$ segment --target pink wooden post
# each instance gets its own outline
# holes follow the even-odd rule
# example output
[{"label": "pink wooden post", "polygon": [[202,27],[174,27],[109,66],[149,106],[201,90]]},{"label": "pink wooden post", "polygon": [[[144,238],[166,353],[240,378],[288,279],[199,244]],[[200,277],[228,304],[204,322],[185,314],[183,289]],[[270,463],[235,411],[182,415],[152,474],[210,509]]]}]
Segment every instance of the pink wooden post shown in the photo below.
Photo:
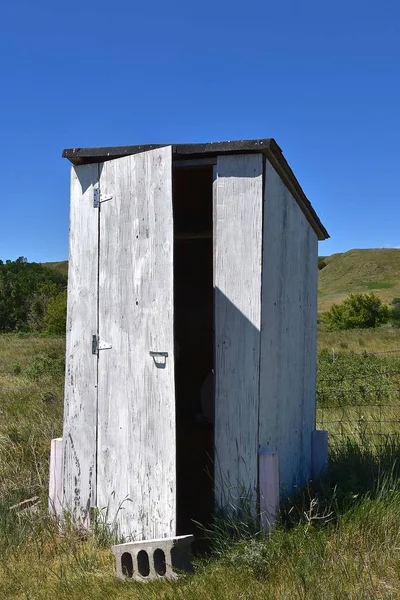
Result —
[{"label": "pink wooden post", "polygon": [[279,509],[279,482],[278,455],[278,451],[267,451],[259,450],[259,486],[260,500],[259,498],[261,524],[265,533],[270,533],[276,519]]},{"label": "pink wooden post", "polygon": [[51,439],[50,463],[49,484],[49,511],[58,516],[62,516],[62,438]]}]

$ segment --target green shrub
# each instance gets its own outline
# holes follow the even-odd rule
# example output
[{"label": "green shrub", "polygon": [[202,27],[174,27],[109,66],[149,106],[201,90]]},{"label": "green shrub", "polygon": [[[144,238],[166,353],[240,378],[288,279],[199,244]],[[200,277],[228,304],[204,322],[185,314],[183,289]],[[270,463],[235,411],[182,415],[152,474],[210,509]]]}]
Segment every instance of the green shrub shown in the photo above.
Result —
[{"label": "green shrub", "polygon": [[318,257],[318,269],[321,270],[327,266],[326,260],[325,262],[326,257],[322,256],[320,257]]},{"label": "green shrub", "polygon": [[325,324],[328,330],[333,331],[360,328],[374,328],[379,326],[389,320],[390,312],[388,306],[382,303],[380,299],[373,293],[366,294],[359,293],[352,294],[340,305],[334,304],[324,316]]},{"label": "green shrub", "polygon": [[41,331],[43,327],[43,316],[45,312],[48,299],[65,289],[67,281],[66,276],[54,270],[37,263],[28,263],[25,257],[21,257],[14,261],[8,260],[4,261],[0,260],[0,332],[36,330]]},{"label": "green shrub", "polygon": [[47,332],[56,335],[64,335],[66,330],[66,321],[67,299],[67,292],[63,291],[48,301],[44,318]]},{"label": "green shrub", "polygon": [[390,311],[390,315],[389,319],[393,327],[400,328],[400,305],[396,304]]}]

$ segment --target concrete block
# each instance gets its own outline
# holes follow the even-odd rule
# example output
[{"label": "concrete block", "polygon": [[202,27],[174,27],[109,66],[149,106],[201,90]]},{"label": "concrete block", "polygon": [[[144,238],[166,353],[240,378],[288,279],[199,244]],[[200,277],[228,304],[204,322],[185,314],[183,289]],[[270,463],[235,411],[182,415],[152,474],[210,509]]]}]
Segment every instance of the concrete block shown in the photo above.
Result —
[{"label": "concrete block", "polygon": [[125,543],[113,546],[112,551],[116,560],[116,571],[118,577],[126,580],[145,581],[160,579],[174,579],[178,577],[177,571],[192,571],[192,558],[191,545],[194,538],[193,534],[168,538]]}]

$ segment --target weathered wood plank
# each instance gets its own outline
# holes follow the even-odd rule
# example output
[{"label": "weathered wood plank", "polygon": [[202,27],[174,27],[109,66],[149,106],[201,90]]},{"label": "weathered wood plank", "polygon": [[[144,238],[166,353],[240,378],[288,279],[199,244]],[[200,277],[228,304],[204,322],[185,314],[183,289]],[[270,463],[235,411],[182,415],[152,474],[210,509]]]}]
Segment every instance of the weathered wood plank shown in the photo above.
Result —
[{"label": "weathered wood plank", "polygon": [[324,430],[314,430],[312,433],[312,472],[311,474],[314,481],[316,480],[326,473],[328,466],[328,432]]},{"label": "weathered wood plank", "polygon": [[62,438],[56,438],[51,440],[50,458],[49,465],[49,512],[58,516],[62,516],[62,492],[63,488],[62,479],[63,474],[62,471],[62,460],[63,442]]},{"label": "weathered wood plank", "polygon": [[218,156],[214,189],[214,241],[215,341],[215,488],[217,507],[224,508],[229,504],[239,506],[241,502],[249,500],[254,511],[256,503],[258,448],[259,372],[260,354],[261,298],[262,218],[262,175],[263,167],[262,154]]},{"label": "weathered wood plank", "polygon": [[270,533],[278,515],[279,511],[280,497],[279,474],[279,459],[278,452],[274,451],[265,451],[261,450],[259,453],[259,499],[261,526],[265,533]]},{"label": "weathered wood plank", "polygon": [[[99,316],[99,336],[113,347],[99,352],[98,488],[98,508],[107,507],[108,522],[115,520],[122,535],[136,540],[175,536],[176,502],[176,463],[174,368],[172,170],[171,146],[136,155],[110,161],[104,164],[100,179],[101,192],[114,198],[100,205]],[[168,356],[152,356],[151,352],[167,352]]]},{"label": "weathered wood plank", "polygon": [[71,511],[75,518],[87,524],[90,505],[94,502],[95,482],[96,414],[97,390],[97,357],[91,353],[91,336],[97,332],[97,279],[98,257],[98,212],[93,207],[93,187],[98,179],[98,165],[72,167],[71,176],[71,193],[67,313],[66,360],[63,445],[63,504],[65,509]]},{"label": "weathered wood plank", "polygon": [[311,474],[311,433],[315,427],[316,343],[317,309],[317,237],[295,200],[267,159],[265,167],[265,191],[262,296],[262,321],[259,443],[267,449],[278,450],[281,490],[283,495],[291,493],[296,485],[303,484]]}]

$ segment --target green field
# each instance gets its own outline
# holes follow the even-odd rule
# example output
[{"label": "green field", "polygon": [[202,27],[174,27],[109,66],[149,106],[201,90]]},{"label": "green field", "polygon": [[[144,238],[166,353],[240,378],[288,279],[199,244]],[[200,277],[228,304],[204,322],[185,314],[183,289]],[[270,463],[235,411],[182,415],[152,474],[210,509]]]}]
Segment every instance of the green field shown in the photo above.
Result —
[{"label": "green field", "polygon": [[[356,600],[400,598],[400,446],[394,438],[377,446],[368,436],[352,435],[353,443],[340,438],[331,446],[330,473],[322,488],[305,490],[283,508],[281,522],[268,540],[255,530],[255,525],[240,519],[230,523],[217,523],[214,529],[212,557],[197,561],[195,575],[184,576],[176,583],[135,584],[116,581],[110,547],[112,539],[101,525],[88,537],[68,526],[61,535],[56,523],[47,516],[47,476],[50,439],[62,434],[62,404],[64,339],[3,334],[0,343],[0,598],[6,600],[182,599],[306,599],[314,600],[343,598]],[[319,404],[326,410],[341,411],[344,400],[367,406],[370,401],[361,387],[350,383],[353,376],[373,381],[372,399],[375,403],[386,394],[393,404],[391,372],[397,385],[399,358],[391,355],[350,354],[350,350],[388,348],[387,335],[392,347],[398,345],[398,334],[381,330],[374,339],[366,332],[348,332],[346,337],[324,333],[320,338],[319,383]],[[19,512],[13,505],[37,495],[41,500],[34,511]],[[337,378],[346,389],[345,397],[337,394]],[[328,393],[324,379],[334,383],[335,394]]]}]

